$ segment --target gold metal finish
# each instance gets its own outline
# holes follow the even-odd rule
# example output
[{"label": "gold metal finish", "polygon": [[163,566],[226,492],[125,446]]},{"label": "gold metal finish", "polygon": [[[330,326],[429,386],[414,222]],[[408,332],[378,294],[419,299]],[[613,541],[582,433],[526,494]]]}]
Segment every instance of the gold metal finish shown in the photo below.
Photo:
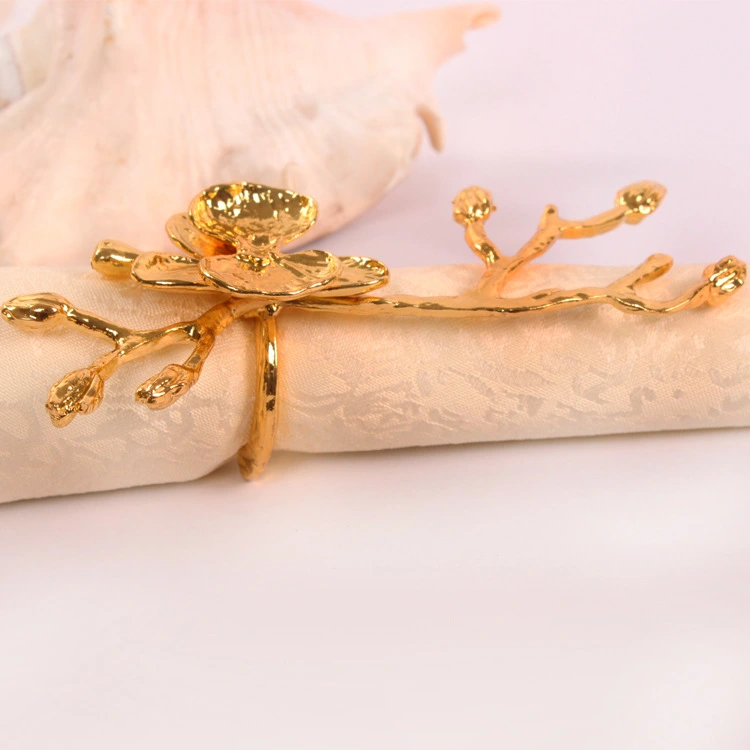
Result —
[{"label": "gold metal finish", "polygon": [[133,279],[142,285],[162,289],[194,291],[196,286],[210,289],[207,281],[203,278],[197,260],[181,255],[170,255],[154,252],[141,254],[133,260],[130,270]]},{"label": "gold metal finish", "polygon": [[147,287],[171,291],[223,293],[226,298],[195,320],[143,331],[124,328],[79,309],[54,292],[20,296],[3,304],[2,317],[19,328],[42,331],[61,325],[74,326],[111,341],[115,348],[85,368],[67,374],[50,389],[46,407],[54,426],[66,426],[76,415],[92,413],[102,402],[105,381],[124,363],[170,345],[188,342],[194,347],[185,363],[169,365],[136,389],[136,400],[154,410],[168,407],[185,394],[197,381],[218,335],[236,319],[255,318],[257,358],[255,401],[249,439],[237,456],[243,477],[253,480],[262,473],[272,453],[278,416],[278,371],[277,318],[284,308],[354,315],[403,315],[429,317],[503,316],[546,312],[591,304],[608,304],[625,312],[640,314],[669,314],[706,304],[719,305],[744,284],[747,265],[731,255],[705,269],[702,279],[670,301],[645,298],[638,288],[668,272],[674,262],[668,255],[653,255],[629,273],[604,287],[585,287],[572,290],[548,289],[518,297],[505,297],[502,293],[509,279],[525,265],[548,251],[557,240],[593,237],[626,224],[637,224],[657,209],[667,190],[654,182],[640,182],[617,193],[614,208],[580,222],[561,218],[555,206],[547,206],[534,236],[514,255],[504,255],[486,234],[485,223],[495,209],[490,193],[476,186],[462,191],[454,201],[453,218],[464,227],[466,243],[485,262],[485,271],[475,288],[451,297],[362,296],[388,283],[388,268],[376,260],[355,256],[337,257],[317,249],[282,255],[282,246],[305,233],[316,220],[317,206],[311,197],[251,183],[216,185],[193,199],[188,214],[176,214],[166,223],[169,237],[186,255],[141,252],[111,239],[97,245],[91,267],[106,276],[121,279],[130,278]]},{"label": "gold metal finish", "polygon": [[209,188],[193,199],[189,208],[190,218],[198,230],[221,241],[234,246],[238,252],[264,252],[288,243],[299,237],[311,228],[317,218],[317,205],[312,198],[289,191],[248,183],[217,185]]},{"label": "gold metal finish", "polygon": [[207,282],[219,291],[235,295],[262,297],[272,300],[299,297],[327,287],[343,272],[338,257],[319,250],[310,250],[287,255],[272,253],[262,256],[228,256],[203,258],[200,262],[200,273]]},{"label": "gold metal finish", "polygon": [[238,452],[238,462],[242,476],[248,480],[256,479],[262,474],[271,456],[275,440],[278,413],[277,404],[278,370],[277,328],[275,316],[279,309],[276,304],[258,311],[258,331],[256,337],[256,382],[254,415],[249,440]]}]

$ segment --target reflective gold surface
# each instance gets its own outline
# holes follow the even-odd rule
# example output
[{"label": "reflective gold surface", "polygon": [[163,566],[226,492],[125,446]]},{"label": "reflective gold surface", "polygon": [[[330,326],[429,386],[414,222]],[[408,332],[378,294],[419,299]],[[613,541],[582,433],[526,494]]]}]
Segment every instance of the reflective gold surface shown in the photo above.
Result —
[{"label": "reflective gold surface", "polygon": [[502,292],[510,277],[528,263],[548,251],[557,240],[593,237],[615,229],[624,223],[636,224],[655,211],[666,194],[666,188],[656,183],[641,181],[617,193],[614,208],[584,220],[570,220],[560,217],[556,206],[545,207],[536,234],[512,256],[503,255],[486,234],[485,223],[495,209],[490,192],[478,187],[471,187],[461,192],[454,201],[454,219],[464,227],[467,245],[485,262],[486,270],[476,288],[458,296],[428,298],[404,295],[325,299],[316,296],[288,303],[297,308],[334,312],[347,312],[368,315],[394,315],[460,317],[527,314],[592,304],[608,304],[630,313],[666,314],[706,304],[716,304],[743,285],[746,274],[746,264],[730,256],[704,270],[704,279],[671,300],[651,300],[636,291],[636,287],[661,276],[671,268],[674,261],[667,255],[653,255],[624,277],[605,287],[584,287],[573,290],[549,289],[518,297],[503,297]]},{"label": "reflective gold surface", "polygon": [[237,318],[256,318],[257,365],[254,411],[249,439],[237,456],[243,477],[253,479],[262,473],[272,453],[278,416],[279,369],[276,319],[284,308],[354,315],[403,315],[429,317],[503,316],[536,313],[593,304],[608,304],[623,311],[638,314],[669,314],[703,305],[720,305],[744,285],[747,265],[731,256],[705,268],[703,278],[671,300],[653,300],[642,294],[640,287],[668,272],[674,262],[668,255],[654,254],[628,274],[603,287],[584,287],[572,290],[548,289],[517,297],[502,295],[509,278],[525,265],[548,251],[557,240],[593,237],[626,224],[636,224],[657,210],[667,191],[655,182],[639,182],[618,192],[613,207],[587,220],[563,219],[555,206],[547,206],[532,238],[514,255],[504,255],[488,236],[484,225],[495,209],[490,192],[474,186],[461,192],[454,201],[453,217],[464,229],[467,245],[485,263],[485,271],[475,287],[460,295],[441,297],[363,295],[388,283],[388,269],[379,261],[355,256],[337,257],[317,249],[282,255],[279,248],[306,232],[318,216],[314,200],[288,191],[247,183],[214,186],[193,199],[189,214],[176,214],[166,223],[170,240],[187,254],[143,253],[111,239],[97,245],[91,267],[108,277],[134,280],[144,286],[171,291],[224,293],[225,299],[195,320],[146,331],[127,329],[77,308],[57,293],[21,295],[3,304],[2,317],[21,329],[43,331],[59,325],[73,326],[112,341],[114,349],[88,366],[65,375],[49,391],[46,407],[54,426],[65,426],[78,414],[89,414],[101,405],[106,380],[124,363],[170,345],[188,342],[194,347],[184,364],[171,364],[137,388],[136,400],[152,409],[166,408],[188,392],[197,381],[218,335]]},{"label": "reflective gold surface", "polygon": [[235,295],[262,297],[279,300],[302,296],[327,287],[342,273],[342,265],[337,257],[321,250],[310,250],[287,255],[271,253],[261,258],[244,259],[237,256],[207,257],[200,260],[200,273],[207,282],[220,291]]},{"label": "reflective gold surface", "polygon": [[165,289],[195,291],[197,286],[210,291],[215,291],[203,277],[197,260],[181,255],[169,255],[161,253],[151,252],[142,254],[133,261],[130,270],[133,279],[142,285]]},{"label": "reflective gold surface", "polygon": [[120,278],[125,279],[129,278],[134,263],[142,254],[137,250],[124,243],[112,240],[106,240],[98,243],[91,261],[92,268],[103,275],[113,278]]},{"label": "reflective gold surface", "polygon": [[238,462],[242,476],[248,480],[256,479],[263,473],[271,456],[275,440],[278,414],[277,389],[278,385],[278,357],[276,315],[279,310],[278,306],[272,305],[258,311],[257,317],[256,350],[256,381],[254,411],[249,440],[238,452]]},{"label": "reflective gold surface", "polygon": [[288,243],[299,237],[313,225],[317,217],[317,205],[312,198],[289,191],[251,183],[215,185],[204,191],[192,201],[189,210],[191,219],[198,230],[236,247],[237,251],[262,252]]},{"label": "reflective gold surface", "polygon": [[387,267],[379,261],[364,257],[352,256],[344,256],[338,258],[342,266],[341,274],[324,289],[315,291],[315,297],[347,296],[353,294],[360,294],[366,291],[371,291],[386,285],[389,279],[389,272]]},{"label": "reflective gold surface", "polygon": [[170,240],[179,248],[193,257],[198,258],[205,256],[233,254],[236,250],[234,246],[199,231],[193,223],[188,214],[178,214],[171,217],[167,222],[165,227]]}]

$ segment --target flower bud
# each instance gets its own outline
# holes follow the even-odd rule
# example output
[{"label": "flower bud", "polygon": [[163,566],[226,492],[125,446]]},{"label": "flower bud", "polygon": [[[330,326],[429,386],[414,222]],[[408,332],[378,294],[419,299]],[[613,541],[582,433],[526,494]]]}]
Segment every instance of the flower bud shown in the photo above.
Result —
[{"label": "flower bud", "polygon": [[704,272],[704,276],[711,282],[709,287],[709,304],[714,305],[721,304],[731,294],[739,289],[744,283],[747,271],[746,264],[731,255],[719,261],[715,266],[707,268]]},{"label": "flower bud", "polygon": [[87,368],[68,373],[50,389],[46,405],[47,411],[53,424],[58,427],[62,427],[70,423],[77,413],[87,414],[93,412],[101,403],[103,396],[104,383],[97,371]]},{"label": "flower bud", "polygon": [[462,190],[454,200],[453,204],[454,210],[453,215],[455,221],[461,224],[467,224],[472,223],[478,220],[486,220],[495,208],[492,202],[492,197],[489,192],[479,187],[475,186]]},{"label": "flower bud", "polygon": [[655,211],[659,206],[666,194],[666,188],[659,184],[647,181],[631,185],[619,192],[617,196],[617,202],[628,209],[628,214],[625,220],[630,224],[636,224]]},{"label": "flower bud", "polygon": [[31,330],[47,330],[63,322],[66,314],[66,309],[71,306],[62,296],[52,293],[40,293],[42,294],[24,295],[16,297],[3,304],[1,312],[2,316],[9,323],[20,328]]},{"label": "flower bud", "polygon": [[136,391],[136,400],[154,410],[158,410],[171,406],[176,400],[187,392],[197,379],[196,371],[180,365],[172,364],[164,368],[160,373],[143,383]]}]

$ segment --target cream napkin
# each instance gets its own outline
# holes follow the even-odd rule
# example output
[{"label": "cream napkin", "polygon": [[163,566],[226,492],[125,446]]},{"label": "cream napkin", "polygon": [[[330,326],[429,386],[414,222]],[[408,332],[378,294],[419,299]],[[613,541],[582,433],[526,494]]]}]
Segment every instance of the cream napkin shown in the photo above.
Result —
[{"label": "cream napkin", "polygon": [[[656,318],[629,315],[603,306],[511,319],[455,319],[363,318],[303,311],[283,312],[279,320],[280,378],[280,419],[277,449],[312,452],[359,451],[412,446],[750,425],[750,295],[742,291],[723,306]],[[59,430],[52,426],[43,407],[49,386],[67,372],[85,366],[106,351],[107,344],[70,329],[31,334],[0,322],[0,501],[186,480],[204,475],[232,457],[247,436],[253,396],[254,344],[252,323],[240,322],[223,333],[196,386],[168,410],[153,412],[134,402],[134,389],[169,362],[181,362],[187,350],[170,349],[126,366],[107,382],[102,407]],[[212,304],[205,296],[159,293],[103,279],[88,269],[0,268],[0,301],[21,294],[45,291],[59,292],[77,306],[131,326],[147,328],[193,318]],[[474,285],[482,269],[478,264],[395,270],[388,291],[429,295],[458,293]],[[553,286],[572,287],[610,282],[622,269],[535,265],[508,286],[507,294]],[[645,288],[655,297],[682,290],[701,275],[702,266],[683,266]]]}]

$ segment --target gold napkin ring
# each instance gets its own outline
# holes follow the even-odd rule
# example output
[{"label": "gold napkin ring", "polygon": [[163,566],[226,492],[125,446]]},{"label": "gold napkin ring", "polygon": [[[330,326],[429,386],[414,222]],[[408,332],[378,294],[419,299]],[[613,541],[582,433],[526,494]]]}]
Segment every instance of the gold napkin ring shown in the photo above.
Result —
[{"label": "gold napkin ring", "polygon": [[257,367],[254,410],[249,439],[237,454],[241,473],[248,480],[261,475],[273,451],[278,415],[278,350],[276,318],[284,308],[351,315],[403,315],[429,317],[513,316],[559,310],[590,304],[607,304],[631,314],[665,315],[704,305],[719,305],[744,284],[747,265],[731,255],[704,270],[703,279],[673,299],[658,301],[643,297],[636,288],[667,273],[674,262],[670,256],[654,254],[634,270],[604,287],[585,287],[573,290],[548,289],[519,297],[501,295],[510,277],[561,239],[593,237],[625,224],[637,224],[657,209],[667,190],[654,182],[640,182],[618,192],[613,208],[583,221],[563,220],[554,205],[546,206],[535,235],[514,255],[503,255],[485,233],[485,222],[495,209],[489,192],[475,186],[462,191],[454,201],[453,218],[464,227],[466,243],[487,267],[475,288],[457,296],[425,297],[404,295],[382,296],[368,294],[388,283],[389,269],[377,260],[356,256],[339,257],[318,249],[282,254],[281,247],[304,234],[316,221],[317,205],[311,197],[253,183],[219,184],[193,198],[188,213],[172,216],[166,226],[170,239],[184,254],[142,253],[118,241],[99,242],[91,266],[105,276],[133,280],[142,286],[169,291],[222,293],[226,298],[194,320],[151,330],[131,330],[79,309],[54,292],[19,296],[3,304],[2,316],[16,327],[38,331],[61,325],[75,326],[114,343],[114,348],[87,367],[67,374],[52,386],[45,406],[54,426],[64,427],[78,414],[92,413],[102,401],[105,381],[124,363],[170,345],[192,343],[194,348],[185,363],[169,365],[136,389],[136,400],[155,410],[170,406],[195,384],[218,336],[230,323],[246,317],[256,320]]}]

